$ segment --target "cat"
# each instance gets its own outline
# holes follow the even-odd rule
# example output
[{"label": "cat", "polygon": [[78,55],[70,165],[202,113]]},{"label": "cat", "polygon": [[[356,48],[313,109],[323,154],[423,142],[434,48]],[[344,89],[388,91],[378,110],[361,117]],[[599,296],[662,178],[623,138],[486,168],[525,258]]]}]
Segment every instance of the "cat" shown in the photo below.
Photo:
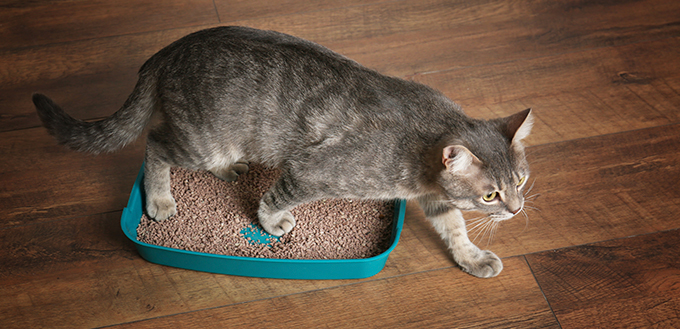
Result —
[{"label": "cat", "polygon": [[[170,166],[177,166],[195,170],[207,170],[228,182],[247,172],[249,163],[255,162],[280,169],[282,173],[279,179],[261,199],[257,215],[262,227],[270,234],[280,236],[293,230],[296,222],[289,210],[299,204],[323,198],[398,199],[417,200],[429,220],[448,246],[455,262],[465,271],[477,277],[494,277],[502,271],[502,261],[492,251],[482,250],[469,240],[461,210],[476,210],[487,214],[492,221],[508,220],[523,209],[523,193],[529,173],[522,140],[529,135],[534,120],[530,108],[505,118],[480,120],[467,117],[458,105],[434,89],[421,84],[383,75],[315,43],[281,33],[242,27],[218,27],[192,33],[162,49],[142,65],[136,86],[120,110],[98,122],[86,122],[72,118],[46,96],[34,93],[33,100],[43,125],[61,143],[74,150],[96,154],[118,150],[139,137],[149,124],[145,156],[144,185],[147,215],[160,222],[176,214],[176,205],[170,190]],[[159,117],[158,123],[151,124],[152,114]]]}]

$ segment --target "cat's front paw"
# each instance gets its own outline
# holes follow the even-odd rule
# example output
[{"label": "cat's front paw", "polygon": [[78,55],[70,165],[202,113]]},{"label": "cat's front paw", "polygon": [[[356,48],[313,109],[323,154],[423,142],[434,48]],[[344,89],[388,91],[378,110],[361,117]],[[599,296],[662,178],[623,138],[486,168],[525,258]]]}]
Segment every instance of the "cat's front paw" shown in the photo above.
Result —
[{"label": "cat's front paw", "polygon": [[474,276],[481,278],[489,278],[497,276],[502,271],[503,267],[501,259],[491,251],[485,250],[479,250],[479,252],[475,255],[466,259],[458,261],[458,265],[466,272]]},{"label": "cat's front paw", "polygon": [[262,226],[269,234],[276,236],[281,236],[285,234],[290,232],[294,227],[296,223],[293,215],[288,211],[284,211],[273,214],[268,214],[262,211],[261,210],[258,214],[259,219]]},{"label": "cat's front paw", "polygon": [[163,198],[159,197],[157,198],[150,198],[147,203],[146,209],[147,211],[147,215],[157,221],[162,221],[167,219],[175,215],[177,211],[176,208],[176,203],[173,197],[167,197]]}]

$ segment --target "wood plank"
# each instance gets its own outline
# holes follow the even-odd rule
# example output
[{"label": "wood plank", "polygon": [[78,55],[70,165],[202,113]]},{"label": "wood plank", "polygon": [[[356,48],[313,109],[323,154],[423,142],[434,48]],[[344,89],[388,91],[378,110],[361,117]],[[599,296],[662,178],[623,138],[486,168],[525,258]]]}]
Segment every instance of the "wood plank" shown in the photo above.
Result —
[{"label": "wood plank", "polygon": [[582,49],[626,44],[634,42],[677,36],[680,29],[680,5],[661,0],[612,2],[594,4],[552,1],[548,0],[508,1],[478,0],[474,1],[422,0],[408,0],[362,6],[340,8],[330,11],[322,11],[272,17],[265,20],[245,20],[239,24],[291,33],[323,44],[379,71],[398,76],[406,76],[419,72],[429,72],[550,55]]},{"label": "wood plank", "polygon": [[212,326],[227,328],[261,326],[276,328],[317,328],[324,327],[339,328],[358,327],[405,328],[530,328],[559,328],[522,257],[506,259],[506,270],[508,275],[486,280],[471,278],[454,269],[445,269],[359,283],[328,289],[324,289],[274,298],[185,313],[117,326],[117,328],[175,328],[179,326],[185,328],[203,328],[208,322]]},{"label": "wood plank", "polygon": [[615,47],[611,47],[526,60],[414,76],[414,80],[435,87],[462,105],[472,117],[489,118],[508,115],[529,107],[534,108],[537,121],[535,129],[526,141],[530,145],[554,142],[680,122],[680,63],[676,54],[680,52],[680,39],[674,38]]},{"label": "wood plank", "polygon": [[[121,211],[54,221],[38,224],[31,224],[0,230],[0,248],[3,252],[0,256],[0,260],[3,265],[0,269],[0,275],[3,279],[3,285],[10,286],[17,284],[24,284],[33,278],[45,275],[59,277],[58,273],[81,272],[80,267],[85,264],[101,262],[105,262],[113,266],[118,262],[139,258],[133,244],[124,235],[120,228],[120,221]],[[7,308],[9,303],[2,306]]]},{"label": "wood plank", "polygon": [[40,122],[31,101],[31,95],[36,92],[45,93],[52,97],[73,116],[83,119],[89,119],[107,116],[119,109],[135,85],[137,78],[136,74],[145,60],[166,45],[182,36],[201,28],[191,28],[184,30],[99,39],[32,48],[16,51],[0,52],[0,60],[10,65],[0,68],[0,100],[2,107],[0,119],[0,131],[5,131],[39,126]]},{"label": "wood plank", "polygon": [[2,50],[89,39],[183,27],[219,23],[213,2],[209,0],[178,0],[164,1],[161,6],[155,0],[132,1],[110,0],[82,1],[69,1],[52,0],[38,2],[12,1],[0,3],[0,37],[0,50]]},{"label": "wood plank", "polygon": [[0,50],[115,36],[201,25],[228,24],[232,22],[276,16],[336,9],[340,7],[359,6],[380,2],[385,0],[364,1],[360,0],[346,1],[341,3],[334,1],[263,1],[259,2],[249,1],[172,0],[164,1],[162,6],[153,0],[135,1],[112,1],[108,0],[88,1],[67,1],[51,0],[39,2],[26,2],[16,1],[0,3],[0,21],[7,22],[0,27]]},{"label": "wood plank", "polygon": [[[609,6],[587,6],[588,17],[602,15],[613,18],[601,21],[614,25],[618,16],[617,34],[610,33],[613,27],[604,25],[598,29],[584,28],[579,24],[569,25],[569,31],[559,30],[560,37],[536,38],[536,34],[558,33],[551,18],[562,9],[551,1],[514,3],[506,2],[487,3],[482,1],[464,5],[452,5],[446,0],[392,2],[237,21],[242,25],[279,30],[321,43],[385,74],[400,76],[472,66],[469,70],[415,78],[441,90],[474,111],[486,111],[480,108],[510,101],[522,95],[529,106],[552,108],[551,97],[542,102],[537,99],[549,92],[540,86],[577,86],[583,90],[590,90],[594,86],[588,83],[605,79],[611,83],[624,70],[632,74],[627,77],[640,76],[633,66],[617,64],[633,62],[652,71],[652,76],[642,76],[659,82],[659,76],[677,76],[674,54],[678,41],[672,41],[668,50],[665,43],[653,44],[655,52],[639,47],[622,48],[612,55],[605,50],[584,55],[586,60],[563,53],[589,47],[626,43],[677,35],[674,22],[680,15],[673,16],[680,8],[675,2],[658,3],[654,1],[630,2]],[[29,96],[38,91],[52,95],[76,116],[87,119],[109,115],[122,104],[135,82],[135,72],[147,58],[167,44],[195,30],[213,25],[81,41],[65,44],[0,52],[0,61],[9,64],[0,68],[0,131],[34,127],[39,124]],[[601,67],[599,60],[616,55],[614,72],[591,72],[593,67]],[[677,96],[677,85],[663,80],[660,91]],[[520,59],[549,56],[556,53],[563,55],[541,61],[518,65]],[[639,15],[630,11],[632,4],[644,6],[649,14]],[[651,62],[629,59],[637,54],[646,56]],[[571,10],[566,13],[577,22],[581,14]],[[565,132],[550,132],[554,141]],[[530,14],[546,10],[553,14],[538,15]],[[475,67],[500,62],[497,67]],[[607,98],[607,90],[596,95]],[[571,83],[553,83],[565,79]]]},{"label": "wood plank", "polygon": [[349,7],[356,7],[369,5],[377,3],[384,7],[391,6],[394,0],[348,0],[340,2],[331,0],[308,1],[302,0],[268,1],[236,0],[215,0],[215,7],[223,24],[238,23],[239,21],[264,18],[322,11],[335,12],[338,8]]},{"label": "wood plank", "polygon": [[0,165],[0,228],[55,219],[120,210],[126,205],[130,191],[143,160],[144,144],[143,138],[117,153],[95,156],[73,152],[57,144],[54,139],[42,128],[29,129],[2,133],[0,140],[0,152],[4,157]]},{"label": "wood plank", "polygon": [[66,219],[0,230],[0,260],[3,265],[0,269],[0,321],[4,328],[71,327],[94,327],[179,313],[263,298],[319,289],[340,283],[332,281],[295,281],[258,279],[218,275],[166,267],[147,262],[140,258],[131,242],[124,236],[120,228],[121,211],[103,214]]},{"label": "wood plank", "polygon": [[[502,116],[532,106],[539,121],[528,141],[530,145],[591,136],[676,122],[680,121],[680,81],[677,77],[680,69],[675,53],[680,51],[680,38],[583,52],[484,67],[478,67],[416,76],[415,80],[437,88],[462,105],[471,116],[486,118]],[[30,99],[31,93],[37,90],[49,93],[74,116],[84,118],[100,117],[111,114],[122,104],[135,83],[136,67],[161,44],[157,39],[145,35],[132,40],[119,40],[123,44],[92,42],[82,47],[77,53],[98,52],[123,67],[113,67],[117,72],[99,72],[97,67],[109,65],[108,60],[100,58],[96,64],[69,67],[67,62],[50,64],[47,68],[55,66],[54,75],[42,81],[38,72],[26,74],[28,67],[37,63],[15,61],[17,73],[7,83],[6,93],[0,95],[0,102],[7,105],[0,120],[0,130],[10,130],[39,124]],[[125,43],[146,44],[144,51],[133,56],[116,50],[127,47]],[[39,58],[53,52],[66,52],[66,46],[41,49],[30,57]],[[174,31],[161,39],[169,42],[180,35]],[[126,61],[114,60],[118,55]],[[59,70],[74,70],[70,74]],[[511,76],[513,83],[506,83]]]},{"label": "wood plank", "polygon": [[530,265],[547,299],[563,328],[590,328],[603,327],[612,328],[673,327],[677,326],[680,307],[680,248],[677,243],[680,238],[680,230],[663,232],[558,250],[544,252],[527,256]]}]

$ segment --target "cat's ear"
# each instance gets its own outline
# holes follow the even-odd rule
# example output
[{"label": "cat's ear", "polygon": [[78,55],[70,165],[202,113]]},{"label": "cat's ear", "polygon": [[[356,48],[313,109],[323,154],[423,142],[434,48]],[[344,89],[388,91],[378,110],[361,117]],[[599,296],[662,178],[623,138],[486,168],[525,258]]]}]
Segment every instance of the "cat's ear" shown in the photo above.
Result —
[{"label": "cat's ear", "polygon": [[461,145],[449,145],[444,148],[442,154],[442,161],[448,171],[454,174],[461,175],[467,175],[475,173],[481,166],[481,161],[465,147]]},{"label": "cat's ear", "polygon": [[501,130],[504,135],[509,139],[513,145],[520,141],[527,137],[530,133],[533,126],[534,121],[531,109],[527,109],[522,111],[505,118],[501,119]]}]

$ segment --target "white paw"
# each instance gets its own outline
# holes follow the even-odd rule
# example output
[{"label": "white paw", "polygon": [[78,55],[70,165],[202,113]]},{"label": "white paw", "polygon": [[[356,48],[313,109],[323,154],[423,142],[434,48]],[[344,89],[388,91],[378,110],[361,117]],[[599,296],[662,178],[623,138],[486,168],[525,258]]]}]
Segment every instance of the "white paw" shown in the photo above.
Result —
[{"label": "white paw", "polygon": [[293,215],[289,211],[285,211],[274,214],[273,215],[265,214],[261,211],[258,214],[259,219],[262,226],[269,234],[276,236],[281,236],[285,234],[290,232],[294,227],[296,223]]},{"label": "white paw", "polygon": [[156,198],[148,200],[146,208],[148,217],[149,216],[157,221],[163,221],[176,214],[176,203],[173,197],[165,198]]},{"label": "white paw", "polygon": [[474,276],[481,278],[489,278],[497,276],[502,271],[503,267],[501,259],[491,251],[485,250],[480,250],[477,254],[472,257],[465,257],[465,260],[458,261],[458,265],[466,272]]}]

